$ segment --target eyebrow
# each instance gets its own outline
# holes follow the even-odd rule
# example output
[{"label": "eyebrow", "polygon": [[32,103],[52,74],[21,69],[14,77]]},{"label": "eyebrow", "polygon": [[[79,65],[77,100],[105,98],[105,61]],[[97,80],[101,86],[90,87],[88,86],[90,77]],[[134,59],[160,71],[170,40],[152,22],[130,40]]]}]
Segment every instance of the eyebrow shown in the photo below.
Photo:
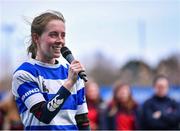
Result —
[{"label": "eyebrow", "polygon": [[51,31],[47,33],[62,33],[66,34],[66,32],[61,32],[55,31]]}]

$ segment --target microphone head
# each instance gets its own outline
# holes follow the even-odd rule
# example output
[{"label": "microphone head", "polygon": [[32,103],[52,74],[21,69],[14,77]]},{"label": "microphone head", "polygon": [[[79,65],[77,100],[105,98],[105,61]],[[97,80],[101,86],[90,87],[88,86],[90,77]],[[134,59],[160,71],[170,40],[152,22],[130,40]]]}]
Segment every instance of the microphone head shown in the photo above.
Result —
[{"label": "microphone head", "polygon": [[61,48],[61,53],[64,58],[65,58],[70,54],[72,54],[70,50],[66,47],[65,46]]}]

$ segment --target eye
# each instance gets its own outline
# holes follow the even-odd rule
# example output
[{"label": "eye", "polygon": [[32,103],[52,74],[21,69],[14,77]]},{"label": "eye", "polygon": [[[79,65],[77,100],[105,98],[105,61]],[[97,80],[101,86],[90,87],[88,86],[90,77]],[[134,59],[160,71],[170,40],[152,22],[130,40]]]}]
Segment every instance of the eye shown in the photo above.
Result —
[{"label": "eye", "polygon": [[49,35],[50,37],[54,38],[58,37],[59,34],[56,32],[50,32]]},{"label": "eye", "polygon": [[65,38],[65,32],[63,32],[62,34],[61,32],[61,37],[64,38]]}]

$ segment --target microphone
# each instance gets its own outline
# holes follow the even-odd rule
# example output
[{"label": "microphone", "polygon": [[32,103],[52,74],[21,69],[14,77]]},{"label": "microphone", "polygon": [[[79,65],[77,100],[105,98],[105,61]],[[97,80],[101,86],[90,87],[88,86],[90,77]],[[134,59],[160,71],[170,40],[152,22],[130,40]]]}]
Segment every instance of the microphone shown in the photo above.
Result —
[{"label": "microphone", "polygon": [[[70,63],[74,60],[75,60],[73,56],[71,51],[66,47],[62,47],[61,49],[61,53],[64,58]],[[87,76],[84,70],[83,70],[78,73],[78,74],[80,78],[84,80],[84,82],[87,82],[88,81]]]}]

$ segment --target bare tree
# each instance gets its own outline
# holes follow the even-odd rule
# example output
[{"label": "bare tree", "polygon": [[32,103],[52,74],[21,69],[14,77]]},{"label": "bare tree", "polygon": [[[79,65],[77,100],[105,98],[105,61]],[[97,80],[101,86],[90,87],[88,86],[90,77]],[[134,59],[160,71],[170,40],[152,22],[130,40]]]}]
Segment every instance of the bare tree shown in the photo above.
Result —
[{"label": "bare tree", "polygon": [[172,84],[179,85],[180,85],[180,58],[179,60],[180,56],[180,55],[176,54],[177,55],[173,55],[168,58],[161,61],[158,65],[156,70],[156,74],[164,74],[168,76],[169,76],[169,78],[172,83]]},{"label": "bare tree", "polygon": [[153,75],[154,74],[153,71],[148,64],[144,63],[143,61],[137,60],[134,60],[127,62],[121,69],[119,73],[119,76],[120,80],[125,81],[131,84],[136,85],[150,85],[152,83]]}]

